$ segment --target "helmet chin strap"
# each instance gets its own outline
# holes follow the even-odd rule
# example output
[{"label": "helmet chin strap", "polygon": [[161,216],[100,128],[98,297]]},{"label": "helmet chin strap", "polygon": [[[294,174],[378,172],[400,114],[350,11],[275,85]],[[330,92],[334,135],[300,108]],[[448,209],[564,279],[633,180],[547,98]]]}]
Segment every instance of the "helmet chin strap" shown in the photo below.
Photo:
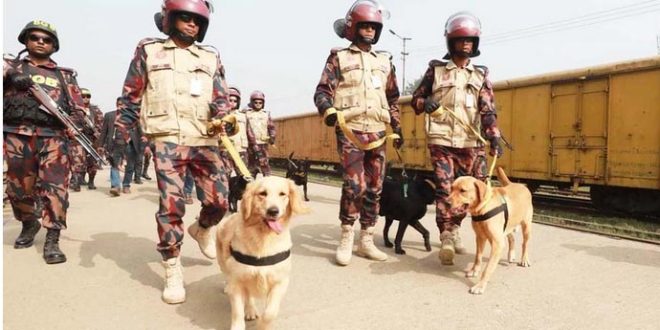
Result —
[{"label": "helmet chin strap", "polygon": [[196,38],[197,37],[192,37],[182,32],[175,28],[173,30],[174,32],[172,36],[177,38],[186,43],[187,43],[191,44],[195,42]]},{"label": "helmet chin strap", "polygon": [[360,35],[358,35],[358,39],[360,42],[364,42],[364,43],[372,45],[375,44],[375,40],[374,38],[370,38],[364,37]]}]

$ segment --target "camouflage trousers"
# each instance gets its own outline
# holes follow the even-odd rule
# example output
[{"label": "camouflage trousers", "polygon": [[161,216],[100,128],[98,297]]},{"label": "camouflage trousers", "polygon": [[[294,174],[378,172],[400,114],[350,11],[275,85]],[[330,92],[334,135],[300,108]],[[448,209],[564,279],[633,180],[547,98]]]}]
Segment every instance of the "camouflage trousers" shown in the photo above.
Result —
[{"label": "camouflage trousers", "polygon": [[90,176],[94,176],[97,172],[100,167],[99,166],[99,165],[90,154],[86,154],[86,164],[85,162],[86,167],[86,171]]},{"label": "camouflage trousers", "polygon": [[[380,207],[379,203],[385,171],[385,143],[377,148],[369,150],[361,150],[348,140],[338,127],[336,131],[337,141],[337,148],[342,168],[343,181],[340,205],[339,218],[342,224],[353,224],[358,218],[362,228],[374,227],[377,221]],[[371,133],[354,132],[357,138],[364,143],[372,142],[385,136],[385,132]]]},{"label": "camouflage trousers", "polygon": [[69,152],[68,156],[71,169],[71,180],[70,185],[72,190],[77,191],[81,191],[79,190],[85,171],[86,173],[87,164],[86,153],[83,147],[79,143],[75,142],[71,142],[69,148]]},{"label": "camouflage trousers", "polygon": [[249,170],[255,179],[257,173],[261,172],[263,176],[269,176],[271,172],[269,161],[268,144],[257,144],[256,149],[257,147],[259,156],[257,158],[257,153],[254,151],[251,152],[249,162]]},{"label": "camouflage trousers", "polygon": [[182,219],[185,213],[185,206],[183,188],[186,171],[190,170],[193,176],[197,191],[197,198],[201,201],[202,205],[198,220],[201,227],[207,228],[218,224],[228,209],[227,194],[227,186],[225,170],[219,158],[217,147],[205,146],[191,147],[162,142],[151,142],[150,147],[152,151],[158,186],[160,194],[158,211],[156,217],[159,239],[157,249],[165,260],[179,255],[184,233],[183,223]]},{"label": "camouflage trousers", "polygon": [[[66,212],[69,206],[68,197],[68,182],[70,172],[68,154],[68,139],[63,136],[46,137],[33,135],[32,136],[4,133],[4,145],[6,152],[8,188],[7,190],[15,218],[20,221],[30,221],[42,218],[42,225],[47,228],[60,229],[66,229]],[[42,208],[41,215],[36,214],[35,209],[37,201],[41,202]]]},{"label": "camouflage trousers", "polygon": [[[233,175],[241,175],[240,170],[231,156],[228,151],[224,150],[220,150],[220,158],[223,163],[225,167],[227,179]],[[247,167],[248,163],[248,155],[247,151],[237,151],[244,165]]]},{"label": "camouflage trousers", "polygon": [[466,215],[464,210],[452,210],[449,200],[449,195],[451,190],[451,186],[455,178],[468,175],[473,176],[481,180],[485,180],[487,175],[487,162],[486,153],[484,148],[455,148],[436,145],[428,145],[434,170],[434,179],[436,186],[436,223],[441,233],[446,230],[453,230],[461,225],[462,220]]}]

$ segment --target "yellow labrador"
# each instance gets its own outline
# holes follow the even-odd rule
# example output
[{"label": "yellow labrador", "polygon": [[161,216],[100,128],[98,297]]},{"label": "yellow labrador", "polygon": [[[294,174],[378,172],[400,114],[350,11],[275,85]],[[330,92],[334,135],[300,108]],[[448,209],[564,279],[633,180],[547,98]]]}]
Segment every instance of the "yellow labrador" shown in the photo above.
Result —
[{"label": "yellow labrador", "polygon": [[485,291],[487,284],[499,261],[506,236],[509,244],[508,260],[511,264],[515,259],[515,252],[513,231],[520,225],[523,233],[522,256],[518,265],[524,267],[530,267],[528,252],[528,243],[531,236],[531,227],[533,212],[531,192],[523,184],[511,183],[501,167],[497,167],[497,175],[502,187],[489,188],[485,183],[473,177],[466,176],[456,179],[452,185],[451,192],[449,197],[452,208],[466,207],[472,218],[472,226],[475,232],[477,249],[473,266],[466,270],[466,277],[476,277],[481,270],[481,260],[487,240],[491,246],[491,254],[485,270],[477,284],[470,288],[470,293],[481,294]]},{"label": "yellow labrador", "polygon": [[[281,301],[288,287],[291,266],[290,251],[292,244],[288,223],[293,216],[307,211],[301,200],[294,183],[290,180],[278,177],[268,176],[248,184],[242,199],[239,212],[222,221],[218,226],[216,243],[218,263],[227,280],[225,291],[229,297],[232,309],[231,329],[245,329],[245,320],[261,319],[259,329],[270,329],[279,311]],[[256,308],[256,300],[265,298],[265,308],[261,317]]]}]

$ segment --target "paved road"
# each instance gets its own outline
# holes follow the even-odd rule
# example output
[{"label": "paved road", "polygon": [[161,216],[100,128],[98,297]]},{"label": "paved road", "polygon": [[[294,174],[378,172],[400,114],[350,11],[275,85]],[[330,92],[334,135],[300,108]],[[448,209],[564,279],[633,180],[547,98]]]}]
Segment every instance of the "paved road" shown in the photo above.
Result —
[{"label": "paved road", "polygon": [[[441,266],[437,258],[438,242],[433,213],[429,212],[423,222],[432,232],[433,253],[426,252],[417,233],[409,229],[404,240],[405,256],[396,255],[389,249],[389,261],[376,263],[355,256],[349,267],[334,266],[333,257],[339,230],[337,219],[339,188],[313,184],[309,186],[312,213],[295,219],[292,230],[294,243],[292,280],[276,325],[278,329],[512,329],[658,329],[660,301],[660,247],[535,224],[531,252],[532,268],[499,265],[484,296],[474,296],[466,292],[474,280],[464,278],[462,270],[472,260],[474,249],[473,235],[468,223],[461,228],[469,253],[458,257],[456,266]],[[205,259],[192,239],[185,237],[182,255],[188,300],[182,305],[167,305],[160,301],[163,272],[155,247],[156,229],[154,215],[157,205],[157,191],[154,182],[134,187],[135,193],[111,199],[107,196],[109,182],[100,179],[99,190],[72,193],[69,215],[70,229],[64,233],[61,245],[70,261],[60,265],[46,265],[41,257],[45,231],[39,233],[34,248],[13,250],[13,241],[20,231],[20,225],[6,208],[4,214],[3,308],[5,329],[228,329],[230,305],[223,291],[223,278],[215,262]],[[191,224],[200,206],[188,207],[185,223]],[[377,244],[382,248],[382,238],[378,233]],[[107,170],[98,175],[107,179]]]}]

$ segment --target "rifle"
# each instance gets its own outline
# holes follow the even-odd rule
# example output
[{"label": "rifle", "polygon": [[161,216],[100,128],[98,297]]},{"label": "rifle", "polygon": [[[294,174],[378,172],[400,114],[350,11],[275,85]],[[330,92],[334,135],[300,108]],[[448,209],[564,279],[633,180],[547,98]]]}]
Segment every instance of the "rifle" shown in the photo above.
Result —
[{"label": "rifle", "polygon": [[68,129],[74,132],[74,137],[83,147],[88,154],[92,156],[97,163],[103,165],[109,165],[93,147],[92,143],[82,131],[82,130],[75,125],[68,114],[52,99],[40,85],[36,84],[31,84],[30,91],[35,98],[42,104],[39,109],[55,117]]}]

